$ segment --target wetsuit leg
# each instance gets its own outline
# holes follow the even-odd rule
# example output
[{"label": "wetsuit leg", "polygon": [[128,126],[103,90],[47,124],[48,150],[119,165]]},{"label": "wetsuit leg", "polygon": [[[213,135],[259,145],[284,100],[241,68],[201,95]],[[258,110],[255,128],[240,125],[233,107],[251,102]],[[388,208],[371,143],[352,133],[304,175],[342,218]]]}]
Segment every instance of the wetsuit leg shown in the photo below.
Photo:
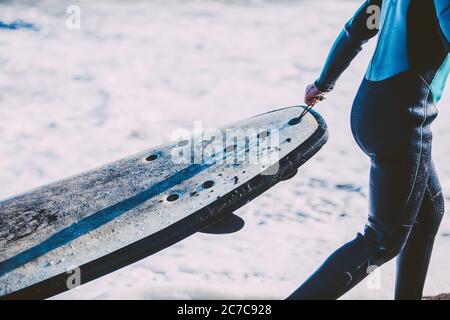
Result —
[{"label": "wetsuit leg", "polygon": [[[368,222],[363,233],[334,252],[312,276],[287,299],[311,300],[327,300],[336,299],[348,291],[361,281],[372,271],[399,254],[407,240],[412,223],[415,219],[426,188],[426,161],[422,162],[418,169],[419,174],[424,177],[415,183],[413,194],[404,211],[405,203],[399,199],[409,199],[404,190],[412,189],[405,174],[409,173],[411,178],[415,177],[416,168],[400,160],[373,159],[372,162],[370,191],[371,195],[371,211]],[[384,198],[385,203],[374,203]]]},{"label": "wetsuit leg", "polygon": [[433,165],[432,165],[427,184],[427,187],[421,207],[406,244],[397,260],[397,275],[395,293],[395,299],[421,299],[423,295],[423,289],[433,247],[435,237],[442,219],[444,212],[444,199],[439,181]]},{"label": "wetsuit leg", "polygon": [[429,88],[421,78],[411,73],[405,73],[382,82],[364,81],[355,100],[352,111],[352,127],[356,141],[371,160],[370,185],[369,200],[370,204],[368,220],[363,233],[334,252],[314,274],[287,299],[336,299],[352,288],[366,277],[370,271],[397,256],[402,250],[409,236],[425,195],[430,174],[434,176],[431,158],[431,147],[432,137],[430,125],[438,113],[433,104]]}]

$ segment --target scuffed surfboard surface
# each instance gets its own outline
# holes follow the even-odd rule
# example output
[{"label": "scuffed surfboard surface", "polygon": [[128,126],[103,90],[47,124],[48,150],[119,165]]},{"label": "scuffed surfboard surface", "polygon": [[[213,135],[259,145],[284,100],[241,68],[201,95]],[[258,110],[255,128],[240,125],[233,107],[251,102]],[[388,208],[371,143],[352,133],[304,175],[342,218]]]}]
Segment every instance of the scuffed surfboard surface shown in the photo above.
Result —
[{"label": "scuffed surfboard surface", "polygon": [[[243,145],[222,143],[225,147],[224,151],[205,155],[199,163],[173,161],[173,150],[197,150],[202,145],[214,143],[214,138],[205,139],[196,137],[159,146],[79,175],[51,184],[0,202],[0,296],[9,294],[46,280],[72,269],[98,259],[157,233],[164,229],[221,200],[221,209],[233,208],[233,202],[243,194],[229,196],[238,188],[240,193],[251,192],[252,185],[246,183],[263,172],[274,169],[276,163],[290,154],[317,132],[320,126],[317,114],[306,114],[299,124],[288,123],[302,112],[303,107],[290,107],[253,117],[221,128],[218,132],[240,132],[253,129],[258,131],[257,137]],[[227,157],[244,159],[254,143],[263,145],[264,141],[273,138],[266,132],[276,132],[278,146],[272,146],[263,151],[265,160],[258,164],[235,161],[227,162]],[[198,222],[215,215],[215,211],[211,209]],[[326,141],[326,130],[322,128],[322,142],[315,142],[322,144]],[[221,150],[219,142],[214,150]],[[267,180],[274,176],[270,171]],[[117,263],[111,259],[110,264]]]}]

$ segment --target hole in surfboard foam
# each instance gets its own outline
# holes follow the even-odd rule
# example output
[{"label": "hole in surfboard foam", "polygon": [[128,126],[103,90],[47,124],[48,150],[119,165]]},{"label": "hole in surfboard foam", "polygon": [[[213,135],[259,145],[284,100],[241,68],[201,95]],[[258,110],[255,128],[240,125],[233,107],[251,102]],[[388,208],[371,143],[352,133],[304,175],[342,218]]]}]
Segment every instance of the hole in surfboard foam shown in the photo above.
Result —
[{"label": "hole in surfboard foam", "polygon": [[179,199],[179,195],[177,194],[172,194],[167,197],[167,201],[172,202],[173,202]]},{"label": "hole in surfboard foam", "polygon": [[287,123],[291,126],[293,126],[299,124],[301,119],[300,117],[297,117],[292,119]]},{"label": "hole in surfboard foam", "polygon": [[159,156],[157,154],[153,154],[149,156],[146,158],[147,159],[145,160],[150,162],[155,160],[158,159]]},{"label": "hole in surfboard foam", "polygon": [[202,185],[202,186],[204,189],[208,189],[214,186],[214,181],[208,180],[209,181],[205,181]]}]

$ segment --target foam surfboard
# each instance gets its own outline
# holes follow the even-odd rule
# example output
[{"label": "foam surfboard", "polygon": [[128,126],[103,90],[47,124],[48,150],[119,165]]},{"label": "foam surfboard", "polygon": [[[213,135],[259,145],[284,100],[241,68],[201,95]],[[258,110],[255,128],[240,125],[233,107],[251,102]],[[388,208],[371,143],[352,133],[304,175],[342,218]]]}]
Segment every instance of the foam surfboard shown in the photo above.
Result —
[{"label": "foam surfboard", "polygon": [[40,299],[52,296],[107,274],[157,252],[195,233],[212,227],[212,233],[221,233],[213,228],[214,222],[222,226],[231,213],[280,182],[292,176],[298,168],[315,154],[327,141],[327,130],[325,122],[318,113],[311,111],[299,118],[305,107],[297,106],[277,110],[234,123],[215,130],[206,130],[72,177],[47,185],[0,202],[0,297],[4,299]]}]

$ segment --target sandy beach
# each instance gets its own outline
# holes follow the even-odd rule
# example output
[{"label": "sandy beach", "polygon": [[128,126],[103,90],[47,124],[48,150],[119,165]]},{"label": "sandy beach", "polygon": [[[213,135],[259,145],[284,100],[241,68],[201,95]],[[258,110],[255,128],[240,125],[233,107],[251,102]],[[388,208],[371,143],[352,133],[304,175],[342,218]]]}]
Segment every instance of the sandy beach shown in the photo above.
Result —
[{"label": "sandy beach", "polygon": [[[66,26],[68,1],[45,0],[0,2],[0,20],[6,22],[18,19],[33,23],[38,29],[0,30],[0,200],[27,190],[98,166],[168,141],[173,131],[181,128],[191,130],[195,121],[203,121],[204,125],[214,127],[285,106],[301,104],[304,88],[316,79],[334,39],[359,5],[359,1],[256,1],[161,0],[157,1],[77,1],[81,11],[81,29],[70,29]],[[55,298],[68,299],[284,299],[335,249],[361,231],[367,215],[369,159],[360,151],[351,134],[349,119],[352,101],[374,49],[375,39],[364,50],[340,80],[335,90],[317,108],[328,123],[331,138],[323,150],[303,167],[295,178],[280,184],[236,212],[247,223],[241,231],[228,235],[197,234],[159,253]],[[439,106],[440,115],[434,123],[434,161],[440,176],[446,200],[450,199],[450,146],[450,96],[447,89]],[[438,234],[424,295],[434,295],[450,291],[449,267],[450,217],[447,211]],[[343,297],[347,299],[392,299],[396,262],[391,261],[369,278]]]}]

